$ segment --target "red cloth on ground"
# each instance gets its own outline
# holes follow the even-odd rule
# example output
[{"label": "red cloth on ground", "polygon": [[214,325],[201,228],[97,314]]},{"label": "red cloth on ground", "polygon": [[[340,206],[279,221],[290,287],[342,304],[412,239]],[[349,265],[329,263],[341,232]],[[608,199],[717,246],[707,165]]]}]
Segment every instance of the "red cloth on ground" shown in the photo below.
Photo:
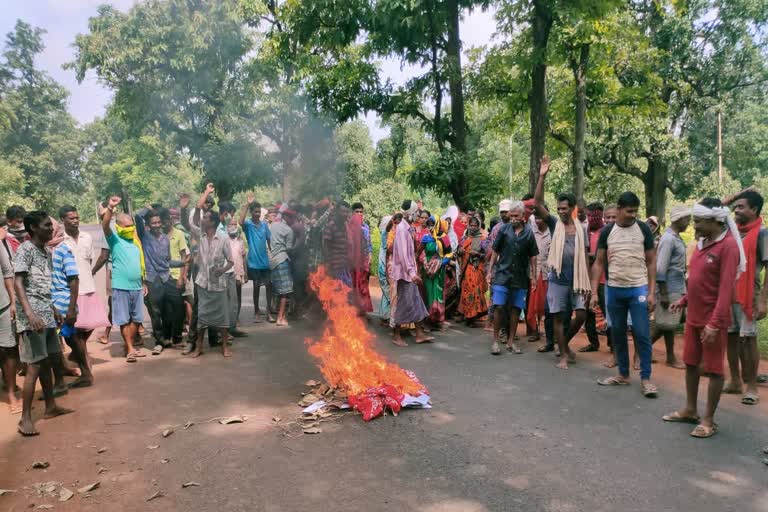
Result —
[{"label": "red cloth on ground", "polygon": [[385,383],[384,385],[372,388],[358,395],[349,397],[349,404],[353,409],[359,411],[362,415],[365,422],[369,421],[384,413],[385,409],[389,409],[396,414],[400,412],[402,402],[405,396],[392,386]]},{"label": "red cloth on ground", "polygon": [[759,234],[762,226],[762,218],[758,217],[755,221],[745,225],[739,225],[738,228],[741,234],[747,233],[742,240],[743,247],[746,259],[746,271],[740,275],[736,283],[735,302],[741,306],[746,316],[749,320],[753,320],[755,275],[757,266],[756,262],[757,256],[757,246]]},{"label": "red cloth on ground", "polygon": [[731,307],[733,303],[736,276],[740,257],[738,246],[734,238],[727,232],[724,238],[702,249],[697,247],[691,259],[689,270],[688,290],[683,303],[687,308],[687,323],[694,327],[702,327],[709,326],[716,329],[727,330],[731,323]]}]

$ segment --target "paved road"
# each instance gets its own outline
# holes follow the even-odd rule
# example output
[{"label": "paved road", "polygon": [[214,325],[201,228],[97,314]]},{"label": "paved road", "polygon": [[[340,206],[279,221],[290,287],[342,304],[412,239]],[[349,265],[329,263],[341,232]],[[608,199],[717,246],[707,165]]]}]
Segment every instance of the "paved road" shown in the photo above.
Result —
[{"label": "paved road", "polygon": [[[297,400],[307,379],[320,377],[304,347],[304,337],[319,334],[319,326],[305,324],[282,330],[270,325],[245,323],[250,336],[236,344],[232,361],[210,352],[198,360],[186,359],[173,350],[129,366],[118,357],[118,345],[91,345],[97,381],[95,388],[71,392],[61,403],[77,409],[77,414],[39,423],[41,437],[24,440],[14,433],[14,419],[0,412],[0,488],[19,490],[0,498],[0,510],[23,511],[31,504],[50,504],[63,511],[131,510],[228,511],[416,511],[420,512],[681,510],[762,512],[768,510],[768,469],[761,462],[760,448],[768,442],[768,406],[742,407],[734,397],[724,397],[719,435],[705,442],[688,437],[691,426],[663,424],[659,418],[682,403],[682,373],[655,367],[662,394],[658,400],[643,399],[637,386],[616,389],[596,387],[595,379],[608,371],[599,365],[608,354],[588,354],[567,373],[554,368],[552,355],[537,355],[529,344],[525,355],[490,357],[482,330],[449,329],[432,345],[398,349],[381,336],[376,344],[389,358],[416,372],[433,394],[434,410],[407,412],[366,423],[351,414],[338,423],[323,424],[323,434],[286,436],[271,420],[277,414],[285,423],[298,414]],[[57,480],[74,489],[98,480],[102,485],[87,498],[78,494],[67,503],[37,497],[23,486]],[[199,424],[163,439],[158,433],[166,426],[235,414],[249,414],[249,422],[239,425]],[[27,470],[35,459],[51,462],[48,470]],[[187,480],[201,483],[201,487],[180,488]],[[159,490],[165,495],[150,502],[144,501]],[[251,319],[251,308],[244,309],[243,320]]]}]

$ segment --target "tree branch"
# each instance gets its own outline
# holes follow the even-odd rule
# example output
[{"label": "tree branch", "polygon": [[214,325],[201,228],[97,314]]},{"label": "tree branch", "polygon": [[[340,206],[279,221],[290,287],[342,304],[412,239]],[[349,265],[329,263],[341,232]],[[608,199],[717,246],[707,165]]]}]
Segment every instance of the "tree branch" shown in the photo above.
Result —
[{"label": "tree branch", "polygon": [[575,149],[575,145],[564,135],[553,130],[551,126],[547,128],[551,137],[565,145],[572,153]]}]

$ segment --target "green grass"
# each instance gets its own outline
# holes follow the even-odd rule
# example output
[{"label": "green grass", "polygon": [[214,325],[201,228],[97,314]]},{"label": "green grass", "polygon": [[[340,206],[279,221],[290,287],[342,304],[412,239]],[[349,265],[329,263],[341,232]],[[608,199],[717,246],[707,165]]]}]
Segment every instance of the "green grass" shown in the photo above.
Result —
[{"label": "green grass", "polygon": [[763,358],[768,359],[768,319],[764,319],[758,323],[758,346],[760,353]]}]

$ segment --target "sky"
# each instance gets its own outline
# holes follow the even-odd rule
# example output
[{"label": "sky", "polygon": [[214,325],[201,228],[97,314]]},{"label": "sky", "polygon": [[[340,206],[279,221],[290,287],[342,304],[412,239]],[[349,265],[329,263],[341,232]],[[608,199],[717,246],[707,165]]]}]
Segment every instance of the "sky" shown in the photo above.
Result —
[{"label": "sky", "polygon": [[[87,32],[89,17],[95,16],[99,5],[108,3],[123,11],[127,10],[138,0],[4,0],[2,8],[3,15],[0,19],[0,34],[4,39],[6,34],[12,31],[17,18],[47,31],[43,38],[46,47],[36,63],[70,91],[69,106],[70,111],[77,121],[83,124],[103,115],[112,95],[109,89],[100,84],[95,74],[91,72],[81,84],[77,82],[74,71],[62,69],[62,64],[74,60],[74,50],[72,45],[77,34]],[[462,40],[465,49],[489,43],[496,27],[492,12],[475,11],[466,15],[461,27]],[[401,67],[399,61],[390,59],[382,62],[382,73],[397,84],[402,83],[418,73],[418,68]],[[387,135],[387,131],[379,126],[379,119],[373,112],[364,117],[375,142]]]}]

